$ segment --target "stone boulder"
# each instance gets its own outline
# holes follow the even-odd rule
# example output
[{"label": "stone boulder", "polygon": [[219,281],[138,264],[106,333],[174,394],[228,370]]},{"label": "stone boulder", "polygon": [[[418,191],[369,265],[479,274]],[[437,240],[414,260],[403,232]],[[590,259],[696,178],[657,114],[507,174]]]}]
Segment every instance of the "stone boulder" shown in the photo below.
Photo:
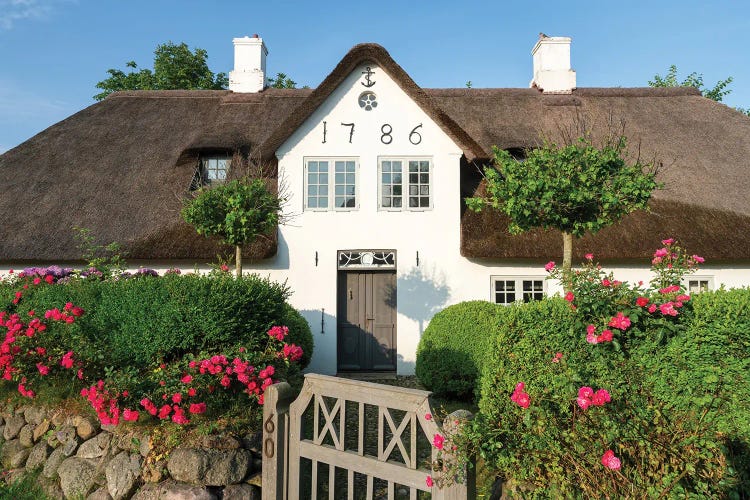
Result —
[{"label": "stone boulder", "polygon": [[20,468],[24,467],[27,460],[31,452],[31,448],[23,448],[23,449],[14,454],[10,459],[10,467],[14,469],[16,468]]},{"label": "stone boulder", "polygon": [[78,449],[76,456],[80,458],[90,459],[99,458],[105,455],[109,449],[112,437],[111,433],[103,432],[96,436],[82,443]]},{"label": "stone boulder", "polygon": [[257,487],[246,484],[235,484],[226,486],[223,490],[223,494],[222,496],[223,500],[261,500],[261,490]]},{"label": "stone boulder", "polygon": [[50,423],[49,420],[44,419],[40,424],[36,425],[33,431],[33,442],[36,443],[47,433],[50,427]]},{"label": "stone boulder", "polygon": [[22,428],[26,425],[26,419],[21,415],[12,415],[7,418],[5,423],[5,427],[3,437],[7,442],[17,437]]},{"label": "stone boulder", "polygon": [[24,412],[24,415],[26,422],[35,426],[40,424],[45,418],[48,412],[44,408],[31,406],[26,408]]},{"label": "stone boulder", "polygon": [[108,493],[115,500],[119,500],[127,498],[131,495],[137,484],[140,476],[141,468],[141,461],[139,455],[130,455],[127,451],[122,451],[108,463],[105,470]]},{"label": "stone boulder", "polygon": [[177,449],[172,453],[168,462],[168,469],[171,477],[178,481],[198,485],[223,486],[241,482],[250,471],[251,455],[249,451],[242,449],[219,450],[183,449]]},{"label": "stone boulder", "polygon": [[30,454],[26,463],[26,469],[31,470],[44,466],[45,462],[50,454],[52,450],[49,446],[45,441],[40,441],[32,448]]},{"label": "stone boulder", "polygon": [[85,500],[113,500],[108,491],[106,487],[101,487],[88,496]]},{"label": "stone boulder", "polygon": [[98,433],[101,427],[99,421],[93,418],[86,416],[77,416],[72,419],[72,424],[75,428],[78,435],[81,439],[86,440],[90,439]]},{"label": "stone boulder", "polygon": [[62,448],[57,448],[50,454],[47,460],[44,465],[42,472],[42,476],[49,478],[56,478],[58,469],[60,465],[66,458]]},{"label": "stone boulder", "polygon": [[60,485],[66,498],[86,497],[92,489],[95,482],[96,468],[95,464],[88,460],[78,457],[68,457],[60,465],[58,469],[58,474],[60,478]]},{"label": "stone boulder", "polygon": [[5,470],[12,468],[11,463],[14,456],[26,448],[22,445],[18,439],[13,439],[5,443],[0,451],[0,463]]},{"label": "stone boulder", "polygon": [[34,426],[30,424],[26,424],[19,432],[18,437],[20,441],[23,446],[28,448],[32,447],[34,443],[33,436]]}]

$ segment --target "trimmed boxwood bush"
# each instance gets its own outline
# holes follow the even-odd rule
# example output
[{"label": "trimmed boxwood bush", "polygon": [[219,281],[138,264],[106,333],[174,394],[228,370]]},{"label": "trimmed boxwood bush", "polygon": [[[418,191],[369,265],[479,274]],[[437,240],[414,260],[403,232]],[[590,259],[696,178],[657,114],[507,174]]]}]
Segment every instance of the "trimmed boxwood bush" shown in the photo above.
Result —
[{"label": "trimmed boxwood bush", "polygon": [[76,279],[68,283],[30,288],[19,306],[19,312],[23,314],[32,308],[39,311],[63,305],[70,300],[87,312],[73,327],[80,329],[83,338],[107,350],[107,363],[114,366],[145,366],[158,361],[173,361],[188,353],[213,352],[240,345],[252,350],[265,345],[269,327],[289,323],[290,334],[287,341],[301,346],[304,350],[303,367],[308,363],[312,352],[312,335],[304,319],[285,301],[289,293],[285,286],[253,275],[246,275],[239,280],[228,274],[208,276],[189,274],[158,277],[142,276],[106,281]]},{"label": "trimmed boxwood bush", "polygon": [[450,306],[435,315],[422,335],[417,351],[416,374],[422,384],[428,389],[438,394],[461,398],[471,398],[474,394],[479,374],[487,357],[497,331],[499,319],[507,313],[507,307],[484,301],[469,301]]}]

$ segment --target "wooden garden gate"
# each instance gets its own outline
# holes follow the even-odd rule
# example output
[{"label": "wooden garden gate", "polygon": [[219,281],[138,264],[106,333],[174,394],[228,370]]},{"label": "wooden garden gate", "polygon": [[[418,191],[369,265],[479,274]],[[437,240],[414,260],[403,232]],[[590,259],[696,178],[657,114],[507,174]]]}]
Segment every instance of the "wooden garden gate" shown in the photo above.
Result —
[{"label": "wooden garden gate", "polygon": [[[327,499],[331,500],[380,499],[396,500],[402,498],[412,500],[425,498],[463,500],[474,497],[473,476],[464,483],[441,488],[427,486],[427,477],[434,474],[429,467],[437,458],[438,451],[432,444],[435,434],[447,434],[434,420],[428,392],[308,373],[299,396],[294,400],[294,392],[287,383],[275,384],[267,389],[264,402],[262,499],[267,500]],[[467,415],[452,414],[446,421],[453,422]]]}]

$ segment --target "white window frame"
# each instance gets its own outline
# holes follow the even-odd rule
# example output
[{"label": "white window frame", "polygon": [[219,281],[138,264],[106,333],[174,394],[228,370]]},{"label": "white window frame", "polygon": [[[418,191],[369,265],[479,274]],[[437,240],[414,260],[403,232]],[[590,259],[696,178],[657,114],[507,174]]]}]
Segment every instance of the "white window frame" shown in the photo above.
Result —
[{"label": "white window frame", "polygon": [[698,281],[700,286],[700,281],[707,281],[707,291],[715,290],[715,283],[714,276],[710,275],[690,275],[682,278],[682,284],[688,294],[701,293],[701,291],[695,292],[691,292],[689,287],[690,285],[690,281]]},{"label": "white window frame", "polygon": [[[542,281],[542,288],[541,292],[544,298],[547,296],[547,280],[545,276],[519,275],[492,275],[490,278],[490,302],[503,305],[509,305],[513,303],[523,302],[523,281]],[[514,281],[516,298],[514,302],[496,302],[496,281]],[[532,290],[533,293],[538,291]]]},{"label": "white window frame", "polygon": [[[356,157],[305,157],[304,162],[303,175],[304,179],[303,184],[303,207],[304,211],[315,211],[319,212],[336,211],[346,212],[358,210],[360,205],[360,190],[359,159]],[[309,162],[322,162],[320,161],[328,162],[329,166],[328,175],[328,207],[322,208],[308,206],[308,166]],[[336,185],[335,178],[335,163],[342,162],[354,162],[355,169],[354,192],[355,203],[353,207],[335,207],[335,189]]]},{"label": "white window frame", "polygon": [[[435,165],[432,157],[418,156],[383,156],[377,158],[377,205],[379,211],[390,211],[394,212],[411,211],[428,211],[434,209],[434,175]],[[410,161],[427,161],[429,164],[429,180],[428,187],[429,205],[425,207],[409,207],[409,188],[411,184],[409,181],[409,174],[408,170]],[[382,163],[385,161],[402,161],[402,207],[385,207],[382,203],[383,196],[382,169]]]},{"label": "white window frame", "polygon": [[[224,184],[227,180],[231,166],[232,156],[225,153],[215,152],[217,153],[211,153],[201,154],[199,158],[200,163],[198,176],[200,177],[198,187],[209,187]],[[224,178],[218,178],[213,179],[209,177],[209,171],[218,172],[223,170],[224,174]],[[215,162],[216,168],[209,168],[210,162]],[[225,168],[219,168],[219,162],[224,162]]]}]

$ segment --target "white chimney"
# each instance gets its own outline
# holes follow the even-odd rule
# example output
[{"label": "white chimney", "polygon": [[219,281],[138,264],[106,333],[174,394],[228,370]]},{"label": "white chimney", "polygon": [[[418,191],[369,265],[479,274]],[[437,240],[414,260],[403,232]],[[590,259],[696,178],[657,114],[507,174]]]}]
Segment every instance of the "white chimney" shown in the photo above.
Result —
[{"label": "white chimney", "polygon": [[532,50],[533,62],[533,78],[529,86],[541,89],[543,93],[556,94],[570,94],[576,87],[576,73],[571,69],[570,58],[570,51],[571,37],[550,37],[541,33],[539,39]]},{"label": "white chimney", "polygon": [[240,93],[253,93],[260,92],[266,85],[266,58],[268,51],[262,39],[256,34],[251,37],[233,38],[235,61],[234,70],[229,73],[229,90]]}]

